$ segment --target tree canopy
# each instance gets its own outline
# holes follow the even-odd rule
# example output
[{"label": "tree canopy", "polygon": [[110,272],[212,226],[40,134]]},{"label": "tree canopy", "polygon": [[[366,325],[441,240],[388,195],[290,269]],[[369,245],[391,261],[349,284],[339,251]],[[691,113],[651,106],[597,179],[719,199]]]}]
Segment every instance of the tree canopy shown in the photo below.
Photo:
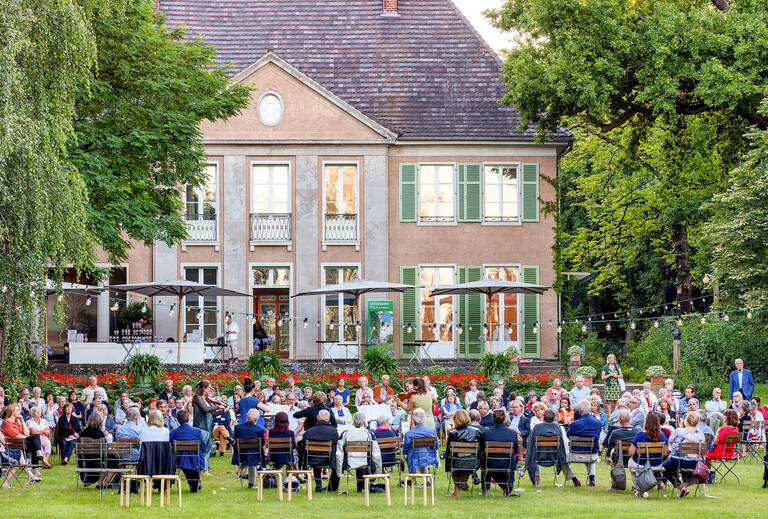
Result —
[{"label": "tree canopy", "polygon": [[215,49],[199,39],[187,39],[185,29],[167,29],[162,14],[155,10],[153,0],[141,0],[128,3],[123,13],[97,17],[93,25],[97,46],[95,71],[89,81],[81,83],[76,91],[75,139],[70,141],[69,157],[84,179],[89,193],[88,210],[89,222],[99,243],[115,262],[125,259],[131,239],[151,245],[155,239],[173,244],[186,236],[186,227],[182,218],[178,186],[188,184],[201,185],[205,157],[199,125],[204,120],[225,119],[238,113],[250,101],[249,88],[238,84],[229,84],[226,68],[214,66]]}]

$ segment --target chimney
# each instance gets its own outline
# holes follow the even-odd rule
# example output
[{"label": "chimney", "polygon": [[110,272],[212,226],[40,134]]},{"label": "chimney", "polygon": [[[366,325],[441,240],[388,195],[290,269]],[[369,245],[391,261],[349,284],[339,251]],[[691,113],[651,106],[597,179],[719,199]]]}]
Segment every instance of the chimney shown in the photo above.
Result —
[{"label": "chimney", "polygon": [[388,16],[398,16],[398,0],[383,0],[383,15]]}]

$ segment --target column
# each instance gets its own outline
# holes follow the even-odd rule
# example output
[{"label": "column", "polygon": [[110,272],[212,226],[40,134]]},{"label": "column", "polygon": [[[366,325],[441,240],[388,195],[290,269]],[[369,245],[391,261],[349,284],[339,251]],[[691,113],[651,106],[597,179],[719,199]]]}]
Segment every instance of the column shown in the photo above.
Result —
[{"label": "column", "polygon": [[[294,293],[318,287],[318,254],[320,239],[318,232],[319,191],[318,186],[318,155],[296,155],[295,187],[295,237]],[[295,358],[304,359],[318,359],[317,349],[318,329],[316,325],[318,317],[318,297],[300,297],[293,299],[293,316],[300,316],[292,321],[293,336],[292,341]],[[304,329],[302,321],[307,316],[311,325]]]}]

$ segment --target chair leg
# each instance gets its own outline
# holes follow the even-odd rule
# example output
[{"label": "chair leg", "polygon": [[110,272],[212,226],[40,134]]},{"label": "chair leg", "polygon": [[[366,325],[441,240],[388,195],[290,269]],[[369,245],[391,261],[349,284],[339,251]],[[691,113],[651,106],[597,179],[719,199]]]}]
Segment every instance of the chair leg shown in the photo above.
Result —
[{"label": "chair leg", "polygon": [[387,506],[391,508],[391,503],[390,484],[390,480],[387,476],[384,481],[385,481],[386,502]]},{"label": "chair leg", "polygon": [[312,499],[313,476],[313,473],[310,471],[309,471],[307,479],[307,489],[308,501],[311,501]]},{"label": "chair leg", "polygon": [[436,482],[432,481],[430,486],[431,492],[431,496],[432,506],[435,506],[435,502],[434,491],[435,483]]},{"label": "chair leg", "polygon": [[427,488],[428,478],[423,479],[423,486],[422,484],[423,490],[423,506],[427,506]]},{"label": "chair leg", "polygon": [[366,507],[370,507],[370,494],[369,489],[370,483],[370,479],[366,478],[364,481],[365,504]]},{"label": "chair leg", "polygon": [[179,508],[183,507],[182,506],[182,493],[181,486],[181,482],[180,478],[177,482],[178,496],[179,504]]},{"label": "chair leg", "polygon": [[[281,478],[280,476],[277,476],[277,489],[278,499],[279,501],[283,501],[283,487],[282,483]],[[291,483],[289,479],[289,488],[291,484]]]},{"label": "chair leg", "polygon": [[262,501],[263,499],[263,474],[258,473],[257,476],[258,480],[257,485],[257,501]]}]

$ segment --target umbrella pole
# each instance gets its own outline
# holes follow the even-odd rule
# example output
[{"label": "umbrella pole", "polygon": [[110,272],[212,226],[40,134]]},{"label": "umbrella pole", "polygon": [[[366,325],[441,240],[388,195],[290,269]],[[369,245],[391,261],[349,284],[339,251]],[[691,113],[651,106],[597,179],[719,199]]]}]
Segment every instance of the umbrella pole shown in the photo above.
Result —
[{"label": "umbrella pole", "polygon": [[182,337],[181,339],[182,324],[182,301],[183,295],[178,295],[177,318],[177,364],[180,364],[181,346]]},{"label": "umbrella pole", "polygon": [[[486,295],[486,315],[487,321],[490,321],[491,312],[490,311],[490,299],[488,295]],[[490,353],[493,353],[493,343],[491,339],[487,342],[489,343]],[[490,323],[489,324],[488,328],[489,340],[492,336],[492,333]]]},{"label": "umbrella pole", "polygon": [[357,339],[358,345],[358,361],[360,361],[362,355],[361,346],[361,342],[362,322],[360,329],[357,329],[357,323],[360,322],[360,311],[359,304],[360,294],[355,294],[355,307],[356,321],[354,325],[356,328]]},{"label": "umbrella pole", "polygon": [[44,345],[47,345],[48,312],[47,306],[48,300],[48,295],[47,292],[44,298],[44,332],[43,330]]}]

